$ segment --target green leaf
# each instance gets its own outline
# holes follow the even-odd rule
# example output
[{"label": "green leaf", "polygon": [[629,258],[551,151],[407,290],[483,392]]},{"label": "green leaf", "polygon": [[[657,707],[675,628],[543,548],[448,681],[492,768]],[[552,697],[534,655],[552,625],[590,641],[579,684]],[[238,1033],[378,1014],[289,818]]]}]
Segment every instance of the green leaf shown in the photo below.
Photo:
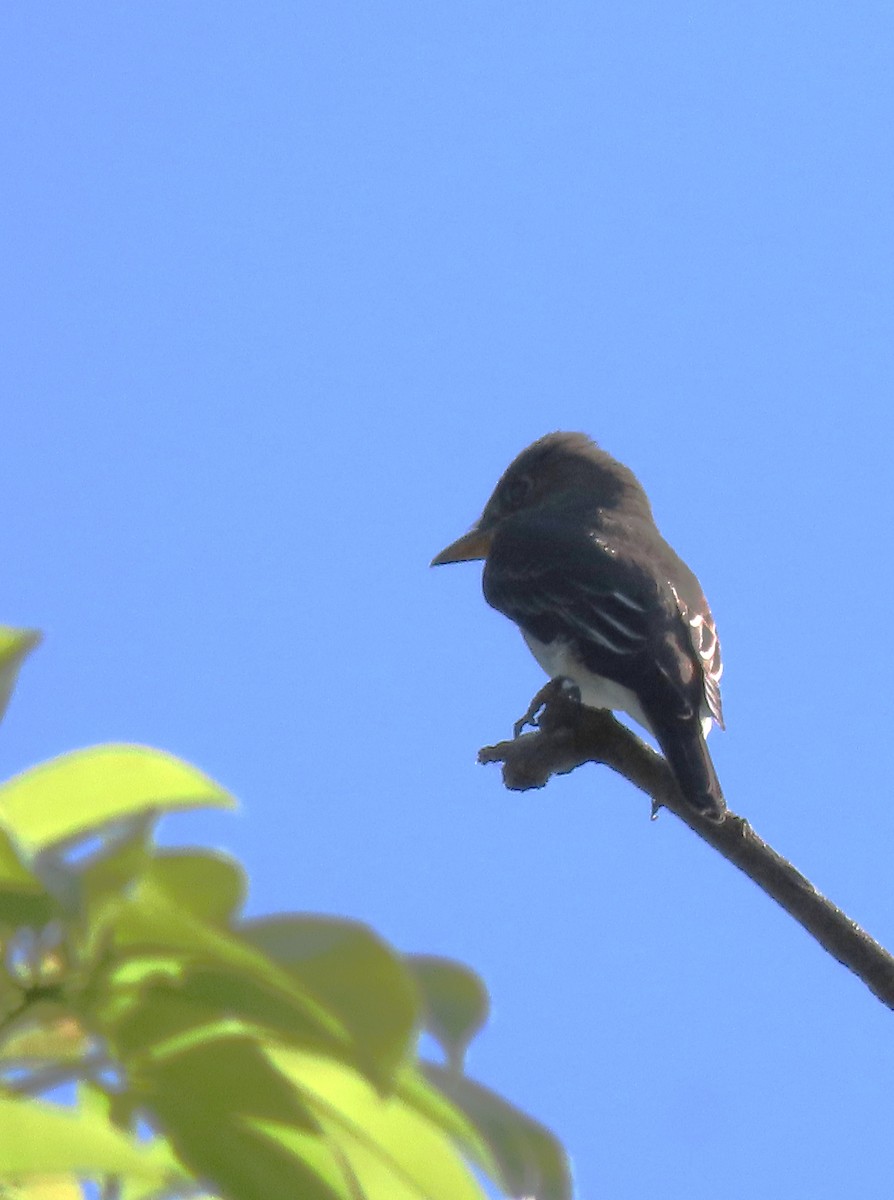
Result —
[{"label": "green leaf", "polygon": [[274,1066],[251,1038],[236,1037],[190,1048],[186,1052],[146,1064],[137,1081],[144,1100],[160,1120],[169,1142],[186,1168],[198,1178],[210,1179],[225,1200],[270,1200],[281,1197],[299,1197],[303,1200],[356,1200],[325,1143],[318,1125],[290,1082]]},{"label": "green leaf", "polygon": [[488,1145],[473,1122],[416,1068],[406,1068],[399,1076],[395,1090],[400,1099],[437,1126],[472,1161],[494,1180],[500,1179],[500,1168]]},{"label": "green leaf", "polygon": [[[144,813],[114,824],[115,836],[105,841],[101,850],[77,868],[76,877],[80,882],[80,898],[90,905],[117,898],[128,890],[137,878],[149,868],[153,858],[153,838],[155,817]],[[37,859],[36,866],[44,873],[49,863],[75,877],[75,873],[58,854],[48,851]]]},{"label": "green leaf", "polygon": [[[127,1133],[135,1128],[139,1115],[136,1098],[127,1091],[116,1088],[110,1093],[95,1083],[81,1081],[77,1089],[79,1109],[82,1113],[95,1115],[111,1125]],[[183,1166],[164,1138],[155,1135],[149,1143],[141,1142],[151,1153],[153,1160],[165,1174],[164,1195],[172,1197],[181,1193],[188,1194],[191,1200],[199,1200],[194,1192],[195,1181],[185,1173]],[[121,1196],[130,1200],[160,1200],[158,1181],[131,1178],[120,1187]]]},{"label": "green leaf", "polygon": [[0,889],[7,890],[29,892],[33,893],[42,890],[41,884],[27,868],[18,853],[12,840],[4,831],[0,829]]},{"label": "green leaf", "polygon": [[464,965],[450,959],[424,955],[407,955],[405,960],[421,991],[423,1002],[423,1025],[441,1044],[447,1057],[448,1066],[458,1072],[462,1071],[468,1045],[487,1020],[489,1009],[489,998],[485,985],[477,974]]},{"label": "green leaf", "polygon": [[271,1048],[266,1051],[269,1060],[290,1078],[310,1112],[350,1165],[365,1200],[483,1200],[483,1194],[457,1150],[434,1123],[396,1096],[383,1098],[358,1074],[331,1059],[301,1052]]},{"label": "green leaf", "polygon": [[110,744],[62,755],[21,773],[0,787],[0,822],[31,855],[57,844],[79,838],[107,823],[145,813],[202,807],[234,807],[233,799],[206,775],[175,757],[147,747]]},{"label": "green leaf", "polygon": [[558,1139],[546,1128],[485,1087],[448,1069],[426,1064],[423,1069],[427,1078],[467,1115],[487,1144],[499,1168],[498,1180],[506,1194],[529,1197],[533,1200],[571,1200],[573,1192],[568,1159]]},{"label": "green leaf", "polygon": [[99,1118],[31,1100],[16,1099],[0,1095],[0,1178],[12,1179],[32,1175],[43,1176],[67,1173],[86,1175],[129,1174],[162,1181],[165,1174],[153,1156]]},{"label": "green leaf", "polygon": [[162,889],[171,900],[180,904],[196,916],[214,925],[226,925],[234,918],[243,905],[247,892],[246,876],[240,865],[230,857],[221,853],[174,850],[157,853],[147,873],[147,880]]},{"label": "green leaf", "polygon": [[46,851],[35,858],[35,868],[46,881],[48,887],[65,905],[73,940],[80,963],[89,972],[98,962],[107,963],[106,952],[111,930],[126,897],[132,894],[139,880],[153,862],[155,851],[153,837],[156,821],[155,814],[142,813],[105,827],[100,850],[81,863],[69,864],[61,847]]},{"label": "green leaf", "polygon": [[[77,1180],[73,1176],[58,1176],[34,1177],[26,1183],[14,1185],[11,1191],[3,1191],[0,1195],[5,1200],[57,1200],[83,1200],[83,1192]],[[144,1183],[143,1186],[157,1191],[157,1185]]]},{"label": "green leaf", "polygon": [[[262,1024],[290,1039],[344,1056],[351,1044],[350,1034],[339,1017],[295,977],[235,932],[209,925],[186,909],[146,876],[130,897],[122,900],[109,927],[106,948],[109,966],[96,1013],[127,1054],[132,1053],[228,1017]],[[161,973],[132,966],[133,959],[164,965]],[[180,958],[181,968],[176,974],[170,970],[170,960]],[[167,1030],[166,1005],[175,1027]]]},{"label": "green leaf", "polygon": [[4,715],[17,679],[20,668],[25,658],[41,641],[42,636],[39,631],[13,628],[8,626],[0,626],[0,720]]},{"label": "green leaf", "polygon": [[348,1200],[357,1200],[357,1190],[352,1186],[351,1171],[319,1132],[312,1132],[294,1125],[286,1125],[262,1119],[249,1117],[244,1122],[250,1133],[257,1133],[299,1160],[314,1173],[319,1183],[333,1194]]},{"label": "green leaf", "polygon": [[40,879],[24,865],[12,838],[0,827],[0,925],[12,928],[22,925],[43,925],[60,912],[59,904],[46,890]]},{"label": "green leaf", "polygon": [[109,997],[95,1007],[96,1019],[113,1041],[117,1053],[127,1061],[178,1053],[191,1045],[231,1035],[237,1030],[267,1040],[337,1052],[341,1049],[333,1040],[322,1035],[317,1025],[308,1019],[304,1009],[275,991],[265,988],[250,978],[206,968],[194,967],[185,972],[182,981],[158,981],[151,986]]},{"label": "green leaf", "polygon": [[289,974],[338,1017],[352,1037],[359,1064],[378,1087],[387,1088],[399,1066],[408,1059],[418,1016],[418,1004],[413,984],[398,954],[365,925],[351,920],[331,917],[280,916],[245,922],[240,928],[246,939],[288,970]]}]

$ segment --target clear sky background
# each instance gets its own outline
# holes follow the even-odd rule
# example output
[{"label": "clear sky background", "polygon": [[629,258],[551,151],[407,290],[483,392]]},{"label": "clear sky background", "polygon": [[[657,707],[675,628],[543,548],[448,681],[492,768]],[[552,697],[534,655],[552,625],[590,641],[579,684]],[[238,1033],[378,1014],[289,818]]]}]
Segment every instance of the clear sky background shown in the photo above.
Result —
[{"label": "clear sky background", "polygon": [[647,801],[606,771],[589,768],[522,797],[504,792],[497,769],[475,766],[477,747],[505,736],[543,678],[513,626],[483,603],[477,565],[428,570],[430,557],[471,524],[508,460],[544,431],[581,428],[637,470],[665,534],[701,577],[724,640],[727,730],[711,743],[729,803],[881,941],[894,946],[891,777],[892,387],[894,380],[894,7],[888,2],[553,3],[16,3],[0,12],[3,470],[0,474],[1,620],[44,628],[47,642],[26,669],[0,740],[5,774],[64,750],[114,738],[156,744],[197,763],[239,795],[241,814],[178,817],[164,836],[228,847],[252,872],[251,910],[308,909],[363,917],[401,948],[456,955],[481,971],[493,993],[494,1020],[472,1050],[470,1071],[552,1125],[571,1150],[581,1198],[890,1197],[894,1017],[774,905],[668,814],[650,824]]}]

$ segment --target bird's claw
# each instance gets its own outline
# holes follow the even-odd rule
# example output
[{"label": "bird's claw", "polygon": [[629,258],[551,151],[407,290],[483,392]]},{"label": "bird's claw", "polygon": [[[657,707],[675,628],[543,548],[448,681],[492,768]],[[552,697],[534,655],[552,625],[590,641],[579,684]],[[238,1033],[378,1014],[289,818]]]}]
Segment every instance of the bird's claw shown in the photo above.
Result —
[{"label": "bird's claw", "polygon": [[513,738],[518,740],[527,725],[531,725],[532,728],[537,726],[536,713],[541,706],[532,704],[524,715],[513,724]]},{"label": "bird's claw", "polygon": [[530,725],[534,729],[538,724],[537,714],[542,709],[552,693],[552,680],[536,693],[523,716],[516,721],[513,726],[513,736],[517,739],[522,733],[526,726]]},{"label": "bird's claw", "polygon": [[548,702],[560,696],[575,703],[580,703],[580,689],[570,678],[559,676],[551,680],[536,693],[524,715],[513,724],[513,738],[518,739],[527,725],[537,729],[540,723],[538,715]]}]

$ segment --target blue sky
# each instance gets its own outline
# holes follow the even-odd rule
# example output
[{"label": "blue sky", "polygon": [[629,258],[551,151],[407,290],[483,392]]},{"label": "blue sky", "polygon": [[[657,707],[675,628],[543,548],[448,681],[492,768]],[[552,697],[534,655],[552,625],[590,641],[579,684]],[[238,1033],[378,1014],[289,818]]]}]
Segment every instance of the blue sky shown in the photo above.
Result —
[{"label": "blue sky", "polygon": [[888,1197],[892,1170],[890,1014],[754,887],[668,815],[650,824],[647,803],[609,773],[589,768],[522,797],[502,791],[498,771],[475,766],[476,748],[505,736],[542,678],[513,626],[483,604],[477,566],[428,571],[429,558],[473,521],[506,463],[536,435],[582,428],[638,472],[666,535],[702,578],[724,642],[727,731],[711,741],[729,803],[875,936],[894,946],[890,785],[892,351],[894,10],[882,1],[844,4],[326,3],[12,4],[0,14],[3,470],[0,474],[3,621],[43,627],[47,642],[25,673],[0,741],[5,773],[67,749],[113,738],[154,743],[198,763],[241,797],[241,815],[180,817],[165,836],[226,846],[252,871],[252,910],[338,911],[367,919],[401,948],[457,955],[481,970],[494,995],[494,1020],[471,1053],[471,1071],[554,1126],[572,1153],[582,1198]]}]

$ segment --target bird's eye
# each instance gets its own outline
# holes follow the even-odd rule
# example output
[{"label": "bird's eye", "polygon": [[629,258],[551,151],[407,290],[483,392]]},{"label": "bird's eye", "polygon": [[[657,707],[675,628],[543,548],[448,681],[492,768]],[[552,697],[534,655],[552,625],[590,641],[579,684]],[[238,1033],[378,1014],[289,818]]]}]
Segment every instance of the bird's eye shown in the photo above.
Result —
[{"label": "bird's eye", "polygon": [[518,476],[507,483],[504,494],[506,505],[511,508],[519,508],[528,498],[532,488],[532,482],[529,476]]}]

